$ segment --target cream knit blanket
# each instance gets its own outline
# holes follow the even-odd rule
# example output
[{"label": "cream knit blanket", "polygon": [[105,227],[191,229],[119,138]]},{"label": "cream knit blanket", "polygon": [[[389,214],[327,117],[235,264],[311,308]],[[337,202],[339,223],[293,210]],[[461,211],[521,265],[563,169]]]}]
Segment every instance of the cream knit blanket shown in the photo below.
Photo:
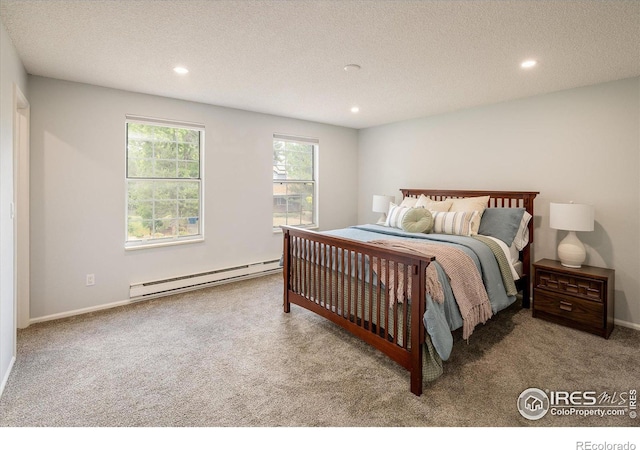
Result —
[{"label": "cream knit blanket", "polygon": [[[456,301],[463,319],[463,339],[468,339],[477,324],[486,322],[492,315],[492,308],[481,276],[473,260],[463,251],[447,245],[401,240],[376,240],[369,242],[393,249],[398,249],[411,252],[423,256],[434,256],[447,275]],[[387,279],[386,264],[381,264],[380,271],[378,275],[380,281],[387,282],[391,304],[395,298],[393,286],[396,285],[397,299],[401,303],[404,299],[403,272],[404,268],[400,264],[398,268],[399,279],[397,285],[394,282],[396,270],[391,262]],[[427,291],[435,301],[442,302],[444,298],[442,287],[437,277],[437,272],[433,264],[428,264],[426,272],[426,283]],[[411,277],[407,276],[408,284],[406,292],[411,292]],[[374,271],[379,271],[375,260],[372,266]]]}]

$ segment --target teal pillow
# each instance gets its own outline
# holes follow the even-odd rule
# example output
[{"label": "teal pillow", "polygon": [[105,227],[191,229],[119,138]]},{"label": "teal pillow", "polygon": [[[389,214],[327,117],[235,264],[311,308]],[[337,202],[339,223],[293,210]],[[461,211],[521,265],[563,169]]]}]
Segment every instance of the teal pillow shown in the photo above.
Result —
[{"label": "teal pillow", "polygon": [[403,230],[406,231],[416,233],[428,233],[432,230],[434,222],[431,212],[425,208],[410,208],[403,216],[401,224]]},{"label": "teal pillow", "polygon": [[502,240],[507,246],[511,246],[518,231],[525,209],[523,208],[487,208],[483,213],[478,231],[478,235],[490,236]]}]

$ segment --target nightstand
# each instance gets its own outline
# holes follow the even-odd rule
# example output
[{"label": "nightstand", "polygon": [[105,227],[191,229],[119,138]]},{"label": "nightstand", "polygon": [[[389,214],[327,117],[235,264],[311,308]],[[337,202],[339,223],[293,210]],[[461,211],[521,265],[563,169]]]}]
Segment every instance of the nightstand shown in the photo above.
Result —
[{"label": "nightstand", "polygon": [[614,327],[614,270],[583,265],[580,269],[570,268],[563,266],[558,261],[543,259],[533,264],[534,271],[533,300],[533,316],[608,338]]}]

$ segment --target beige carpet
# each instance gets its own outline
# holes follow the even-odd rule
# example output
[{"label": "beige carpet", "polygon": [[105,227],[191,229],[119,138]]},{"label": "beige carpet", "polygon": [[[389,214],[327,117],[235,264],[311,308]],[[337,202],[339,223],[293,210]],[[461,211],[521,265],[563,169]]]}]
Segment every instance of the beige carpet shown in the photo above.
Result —
[{"label": "beige carpet", "polygon": [[532,318],[531,311],[514,306],[475,330],[468,344],[456,333],[456,345],[440,379],[426,386],[421,398],[409,393],[409,373],[375,350],[325,320],[294,305],[290,314],[282,313],[282,280],[280,274],[152,300],[91,314],[34,325],[18,333],[18,357],[0,402],[0,425],[6,427],[473,427],[625,427],[640,425],[640,418],[547,416],[535,422],[522,417],[515,406],[520,392],[531,387],[551,390],[624,392],[640,388],[640,332],[617,326],[609,340]]}]

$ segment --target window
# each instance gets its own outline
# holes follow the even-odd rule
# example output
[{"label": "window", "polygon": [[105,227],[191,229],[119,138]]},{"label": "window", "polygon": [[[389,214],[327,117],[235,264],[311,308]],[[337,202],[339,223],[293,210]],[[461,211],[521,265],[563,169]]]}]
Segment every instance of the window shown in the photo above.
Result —
[{"label": "window", "polygon": [[202,216],[202,203],[203,191],[202,164],[204,133],[204,128],[198,125],[139,118],[128,116],[126,123],[126,134],[127,232],[126,247],[140,247],[151,244],[176,243],[187,241],[199,240],[203,239]]},{"label": "window", "polygon": [[317,222],[316,206],[317,202],[315,164],[315,160],[318,147],[318,141],[314,139],[274,135],[273,144],[273,227],[275,231],[282,225],[289,225],[309,227],[316,226]]}]

